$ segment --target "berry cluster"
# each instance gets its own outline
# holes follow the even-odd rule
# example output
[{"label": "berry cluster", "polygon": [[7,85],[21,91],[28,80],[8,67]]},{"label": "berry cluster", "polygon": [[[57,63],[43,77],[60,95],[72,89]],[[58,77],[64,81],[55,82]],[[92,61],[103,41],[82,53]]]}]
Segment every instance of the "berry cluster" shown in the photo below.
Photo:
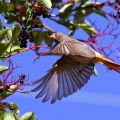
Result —
[{"label": "berry cluster", "polygon": [[10,85],[8,85],[4,86],[8,89],[10,88]]},{"label": "berry cluster", "polygon": [[25,74],[21,74],[19,77],[19,80],[20,84],[23,84],[25,80],[26,76]]},{"label": "berry cluster", "polygon": [[27,29],[26,27],[22,27],[22,28],[19,39],[20,43],[20,47],[22,48],[26,48],[27,46],[27,40],[30,40],[28,41],[33,42],[32,31],[32,29]]},{"label": "berry cluster", "polygon": [[[18,39],[20,42],[20,47],[22,48],[26,48],[27,46],[27,41],[30,40],[28,41],[33,42],[32,31],[33,28],[38,28],[38,24],[35,22],[34,22],[39,16],[43,16],[43,18],[50,17],[51,15],[48,10],[48,9],[43,6],[43,5],[35,1],[31,1],[30,3],[31,3],[32,8],[30,12],[30,14],[31,18],[29,20],[30,22],[27,21],[27,16],[29,16],[27,12],[27,6],[25,4],[21,4],[14,8],[16,12],[16,22],[17,20],[20,24],[21,25],[23,26],[19,37]],[[11,14],[9,14],[4,16],[6,17],[4,18],[8,19],[12,19]]]},{"label": "berry cluster", "polygon": [[19,38],[20,44],[21,49],[22,48],[26,48],[27,46],[27,41],[28,37],[26,29],[26,27],[22,27],[22,30],[20,34],[20,40]]}]

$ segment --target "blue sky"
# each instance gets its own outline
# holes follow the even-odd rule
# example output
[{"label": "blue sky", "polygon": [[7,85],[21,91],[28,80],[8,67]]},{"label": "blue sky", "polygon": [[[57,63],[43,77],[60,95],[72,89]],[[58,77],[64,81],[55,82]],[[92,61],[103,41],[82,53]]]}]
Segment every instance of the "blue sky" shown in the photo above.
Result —
[{"label": "blue sky", "polygon": [[[119,118],[120,104],[120,75],[116,72],[108,70],[102,65],[96,65],[96,69],[97,69],[99,75],[97,77],[93,76],[91,78],[89,81],[83,88],[73,95],[58,102],[52,105],[49,103],[41,103],[40,99],[35,99],[35,94],[31,94],[27,95],[18,93],[6,99],[6,101],[11,101],[17,103],[20,109],[22,115],[24,112],[34,111],[38,119],[39,120],[89,120],[87,119],[94,120],[107,120],[105,119],[114,120],[112,119],[118,120]],[[46,72],[58,58],[58,57],[55,56],[51,57],[53,56],[42,57],[33,64],[33,61],[35,57],[34,53],[29,51],[30,52],[23,53],[19,55],[14,56],[13,61],[21,66],[16,72],[17,73],[25,73],[29,75],[29,80],[33,81],[39,78],[45,74]],[[68,34],[68,30],[65,28],[57,24],[57,28],[55,23],[46,19],[44,22],[51,27],[58,31],[60,31],[66,34]],[[87,38],[86,34],[82,31],[81,30],[81,35],[76,34],[80,30],[78,30],[75,35],[74,37],[80,37],[85,39]],[[104,22],[100,22],[100,26],[104,26]]]}]

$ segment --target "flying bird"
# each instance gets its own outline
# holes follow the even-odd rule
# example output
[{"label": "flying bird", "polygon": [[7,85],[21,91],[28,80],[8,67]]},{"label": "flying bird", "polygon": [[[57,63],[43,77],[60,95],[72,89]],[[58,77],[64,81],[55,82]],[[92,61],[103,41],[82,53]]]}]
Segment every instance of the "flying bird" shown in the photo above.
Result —
[{"label": "flying bird", "polygon": [[64,34],[59,32],[55,32],[57,33],[54,33],[50,36],[49,37],[57,41],[59,43],[47,54],[56,55],[60,55],[61,57],[60,59],[56,61],[56,62],[53,66],[47,73],[47,74],[38,80],[34,82],[33,83],[33,84],[37,84],[38,83],[39,85],[31,91],[34,92],[39,91],[39,92],[36,97],[37,98],[43,97],[43,102],[48,102],[46,101],[51,100],[51,104],[52,103],[56,102],[56,100],[60,100],[64,97],[66,97],[74,93],[79,89],[85,85],[88,81],[94,70],[94,68],[95,64],[100,63],[104,64],[106,66],[110,69],[114,70],[120,73],[120,65],[117,64],[108,59],[103,55],[99,53],[93,49],[82,42],[67,36]]}]

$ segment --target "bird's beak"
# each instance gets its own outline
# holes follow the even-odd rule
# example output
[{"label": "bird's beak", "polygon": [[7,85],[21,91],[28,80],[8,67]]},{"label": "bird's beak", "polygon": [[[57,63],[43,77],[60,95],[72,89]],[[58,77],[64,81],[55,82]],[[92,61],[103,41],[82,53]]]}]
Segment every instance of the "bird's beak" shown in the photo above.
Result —
[{"label": "bird's beak", "polygon": [[55,40],[56,37],[54,32],[53,34],[47,37],[47,41],[51,41],[53,38]]},{"label": "bird's beak", "polygon": [[54,33],[52,35],[48,36],[50,39],[55,39],[56,37]]}]

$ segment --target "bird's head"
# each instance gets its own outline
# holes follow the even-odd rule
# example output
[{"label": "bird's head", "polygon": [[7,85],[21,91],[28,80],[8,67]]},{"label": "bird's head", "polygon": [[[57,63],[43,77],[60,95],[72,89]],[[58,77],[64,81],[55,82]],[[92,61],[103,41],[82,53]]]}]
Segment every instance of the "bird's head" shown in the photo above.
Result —
[{"label": "bird's head", "polygon": [[49,36],[50,40],[51,39],[57,40],[58,42],[62,42],[61,39],[64,34],[60,32],[56,32]]}]

